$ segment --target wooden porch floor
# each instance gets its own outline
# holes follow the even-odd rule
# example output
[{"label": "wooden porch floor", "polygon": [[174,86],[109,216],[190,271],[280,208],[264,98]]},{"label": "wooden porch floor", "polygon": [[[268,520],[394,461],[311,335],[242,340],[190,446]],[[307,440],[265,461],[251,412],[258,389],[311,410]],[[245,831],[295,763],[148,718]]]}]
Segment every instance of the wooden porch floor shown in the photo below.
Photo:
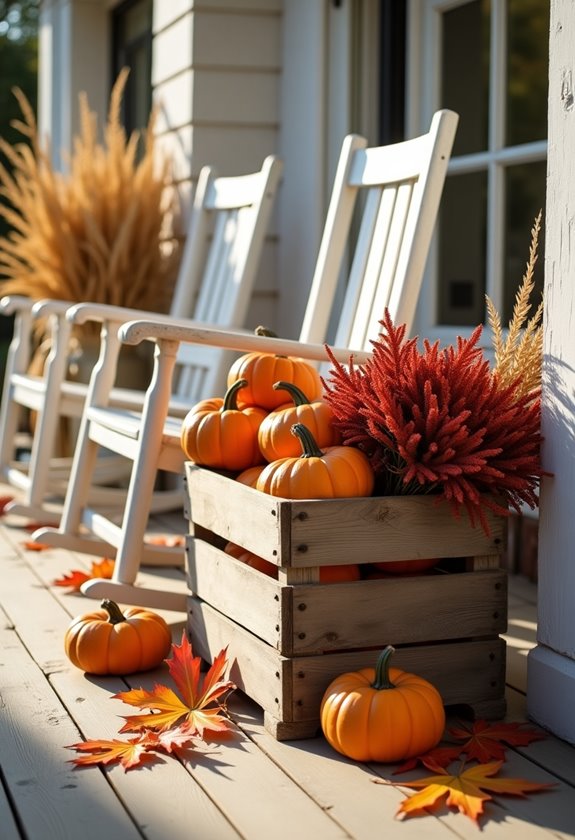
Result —
[{"label": "wooden porch floor", "polygon": [[[0,607],[2,639],[0,649],[0,837],[5,840],[131,840],[138,837],[153,840],[223,840],[229,838],[256,840],[356,838],[476,838],[478,829],[466,816],[444,809],[436,814],[397,822],[394,815],[407,790],[370,783],[373,777],[392,778],[393,767],[353,763],[335,753],[322,738],[278,743],[264,730],[260,708],[236,691],[228,703],[237,728],[229,741],[208,744],[187,763],[167,756],[165,762],[126,772],[119,767],[74,769],[67,761],[74,755],[64,747],[84,739],[117,737],[122,715],[132,711],[110,696],[116,692],[167,680],[165,669],[123,679],[88,677],[71,665],[63,652],[63,634],[72,616],[88,611],[96,603],[50,585],[55,578],[75,568],[88,567],[93,558],[54,549],[34,553],[23,546],[27,533],[9,516],[0,520]],[[555,789],[523,799],[508,796],[486,804],[486,818],[481,821],[483,837],[534,840],[575,837],[575,748],[550,735],[527,747],[508,750],[504,774],[540,782],[556,782]],[[526,658],[536,640],[536,587],[521,576],[510,576],[507,676],[508,720],[525,720]],[[185,616],[165,612],[176,642],[180,640]],[[12,493],[0,485],[0,496]]]}]

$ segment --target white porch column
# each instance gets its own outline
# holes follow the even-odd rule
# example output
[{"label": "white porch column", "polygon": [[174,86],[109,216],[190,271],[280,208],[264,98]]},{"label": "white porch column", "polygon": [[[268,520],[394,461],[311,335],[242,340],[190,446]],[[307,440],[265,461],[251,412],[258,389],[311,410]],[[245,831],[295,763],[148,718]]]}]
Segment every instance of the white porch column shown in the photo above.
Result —
[{"label": "white porch column", "polygon": [[575,38],[575,5],[572,0],[551,0],[549,95],[549,143],[546,218],[544,371],[543,376],[543,464],[554,477],[543,480],[541,491],[538,586],[538,646],[529,654],[527,698],[528,714],[537,722],[563,739],[575,743],[575,556],[575,224],[575,55],[572,48]]},{"label": "white porch column", "polygon": [[109,64],[108,11],[104,0],[42,0],[40,9],[39,44],[38,125],[40,136],[50,138],[53,165],[60,169],[62,149],[70,150],[73,136],[78,131],[79,117],[78,92],[86,91],[91,109],[100,114],[106,115],[110,80],[107,70]]}]

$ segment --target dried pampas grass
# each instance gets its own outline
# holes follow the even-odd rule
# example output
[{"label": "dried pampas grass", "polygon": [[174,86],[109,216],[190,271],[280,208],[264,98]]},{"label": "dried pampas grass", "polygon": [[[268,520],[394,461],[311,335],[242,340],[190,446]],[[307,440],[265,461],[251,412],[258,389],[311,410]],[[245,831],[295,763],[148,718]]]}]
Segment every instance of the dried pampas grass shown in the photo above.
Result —
[{"label": "dried pampas grass", "polygon": [[517,396],[522,396],[539,390],[541,385],[543,332],[542,328],[543,302],[539,302],[534,313],[530,314],[533,307],[531,296],[534,289],[534,272],[537,254],[542,213],[540,211],[532,227],[529,257],[524,275],[516,296],[511,319],[509,323],[507,335],[504,336],[500,316],[490,298],[486,296],[489,325],[492,331],[492,342],[494,350],[494,367],[503,385],[508,385],[519,378]]},{"label": "dried pampas grass", "polygon": [[21,90],[14,90],[24,119],[13,124],[28,141],[11,146],[0,138],[0,148],[13,168],[0,167],[0,194],[9,202],[0,204],[0,213],[12,227],[11,233],[0,239],[0,293],[19,294],[36,299],[48,298],[75,301],[87,300],[162,312],[168,309],[175,275],[175,260],[168,243],[166,224],[169,210],[166,201],[169,173],[167,160],[159,161],[154,135],[155,112],[151,117],[143,137],[142,154],[138,157],[139,134],[134,133],[128,139],[120,121],[120,107],[128,71],[121,71],[112,91],[103,144],[97,141],[97,116],[90,111],[86,96],[80,93],[81,131],[74,141],[66,174],[54,170],[48,152],[40,145],[34,114]]}]

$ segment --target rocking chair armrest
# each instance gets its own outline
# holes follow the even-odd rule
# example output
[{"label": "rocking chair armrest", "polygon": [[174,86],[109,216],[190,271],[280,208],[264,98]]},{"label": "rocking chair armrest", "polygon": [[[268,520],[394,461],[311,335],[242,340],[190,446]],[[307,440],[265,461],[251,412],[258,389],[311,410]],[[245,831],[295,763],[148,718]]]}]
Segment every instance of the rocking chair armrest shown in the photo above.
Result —
[{"label": "rocking chair armrest", "polygon": [[5,295],[0,300],[0,310],[3,315],[10,316],[19,313],[26,312],[30,313],[36,302],[34,299],[25,296],[17,295]]},{"label": "rocking chair armrest", "polygon": [[[313,361],[328,362],[325,345],[321,344],[307,344],[295,340],[257,335],[253,333],[217,329],[184,321],[169,319],[162,321],[140,319],[123,324],[118,333],[121,341],[127,344],[137,344],[146,339],[171,341],[216,346],[240,352],[264,352],[302,357]],[[330,346],[331,351],[336,359],[342,363],[348,363],[351,355],[357,365],[363,363],[371,356],[371,352],[360,350],[356,351],[345,348],[334,348]]]},{"label": "rocking chair armrest", "polygon": [[145,318],[152,318],[161,322],[170,320],[170,316],[166,314],[158,313],[142,310],[93,302],[84,302],[75,304],[68,309],[67,314],[68,320],[76,324],[83,324],[89,321],[94,321],[102,323],[109,322],[118,324],[122,324],[128,321]]},{"label": "rocking chair armrest", "polygon": [[32,308],[32,315],[37,319],[54,315],[61,319],[63,319],[66,314],[68,309],[73,305],[73,301],[54,299],[43,299],[35,302]]}]

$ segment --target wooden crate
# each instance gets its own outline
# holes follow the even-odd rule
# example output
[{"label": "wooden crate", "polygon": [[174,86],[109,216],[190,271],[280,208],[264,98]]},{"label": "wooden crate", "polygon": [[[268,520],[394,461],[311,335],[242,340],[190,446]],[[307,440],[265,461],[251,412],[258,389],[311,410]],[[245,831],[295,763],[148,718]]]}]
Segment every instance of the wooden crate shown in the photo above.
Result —
[{"label": "wooden crate", "polygon": [[[318,732],[320,702],[327,685],[337,674],[374,664],[379,650],[388,643],[395,646],[394,665],[427,678],[438,688],[446,706],[465,704],[479,717],[496,718],[505,714],[505,643],[499,634],[507,630],[507,577],[499,562],[506,543],[506,520],[490,515],[491,536],[470,525],[466,517],[456,520],[445,505],[428,496],[293,501],[271,497],[215,472],[188,463],[185,470],[190,534],[187,541],[189,587],[189,626],[194,652],[209,662],[227,646],[232,678],[240,689],[264,708],[265,726],[279,739],[310,737]],[[432,573],[333,584],[319,584],[319,570],[322,565],[417,559],[425,557],[439,558]],[[228,539],[278,565],[277,581],[225,554],[223,548]]]}]

